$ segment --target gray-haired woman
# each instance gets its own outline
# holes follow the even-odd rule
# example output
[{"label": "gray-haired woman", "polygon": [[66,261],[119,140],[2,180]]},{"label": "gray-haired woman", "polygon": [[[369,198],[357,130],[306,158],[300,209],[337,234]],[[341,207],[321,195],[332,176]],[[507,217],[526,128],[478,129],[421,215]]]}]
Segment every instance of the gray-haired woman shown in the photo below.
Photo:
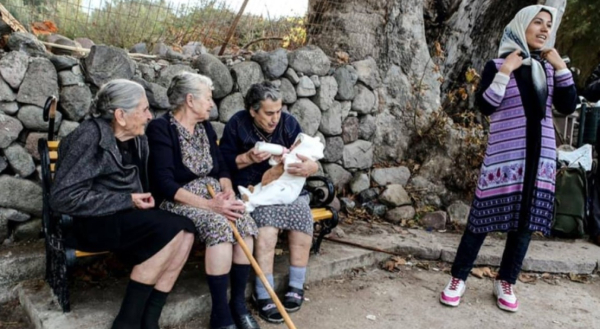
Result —
[{"label": "gray-haired woman", "polygon": [[[253,236],[257,236],[257,226],[249,215],[243,213],[244,209],[243,203],[235,198],[228,169],[217,147],[217,135],[208,120],[210,111],[214,104],[212,100],[212,81],[204,76],[186,72],[179,74],[173,78],[167,92],[173,110],[149,124],[147,132],[151,149],[150,166],[152,191],[156,194],[161,209],[185,216],[193,220],[196,226],[198,239],[206,244],[205,268],[212,301],[211,328],[242,329],[254,329],[260,327],[245,306],[245,290],[250,271],[249,261],[235,240],[229,221],[234,221],[249,248],[253,247]],[[231,301],[227,304],[227,289],[231,279]],[[215,198],[211,198],[208,191],[209,185],[218,193]]]},{"label": "gray-haired woman", "polygon": [[94,112],[95,118],[84,121],[78,128],[61,141],[55,178],[51,193],[50,203],[54,210],[74,217],[75,248],[87,252],[113,251],[126,261],[134,265],[120,311],[113,323],[112,329],[145,328],[156,329],[163,306],[187,258],[193,243],[194,224],[188,219],[165,211],[153,209],[154,200],[148,189],[146,170],[148,147],[144,132],[145,126],[151,118],[147,99],[143,88],[139,84],[126,80],[113,80],[102,86],[96,95]]},{"label": "gray-haired woman", "polygon": [[[251,86],[245,98],[246,111],[239,111],[230,119],[225,128],[220,147],[226,162],[232,172],[234,186],[247,186],[260,184],[263,174],[272,167],[267,162],[271,155],[266,152],[258,152],[254,147],[257,141],[261,141],[278,144],[291,148],[297,136],[302,132],[298,121],[292,116],[284,111],[281,94],[277,88],[269,82],[263,82]],[[308,195],[304,192],[292,204],[275,205],[258,207],[251,213],[259,228],[259,233],[255,252],[257,261],[269,281],[273,285],[273,268],[274,256],[279,230],[288,230],[290,249],[290,265],[289,286],[282,303],[288,312],[295,312],[300,309],[304,298],[303,288],[312,240],[313,224]],[[257,279],[255,296],[261,318],[269,322],[276,323],[283,322],[283,318],[275,306],[261,281]],[[303,162],[290,165],[286,172],[292,175],[307,177],[318,170],[318,164],[310,159],[299,155]]]}]

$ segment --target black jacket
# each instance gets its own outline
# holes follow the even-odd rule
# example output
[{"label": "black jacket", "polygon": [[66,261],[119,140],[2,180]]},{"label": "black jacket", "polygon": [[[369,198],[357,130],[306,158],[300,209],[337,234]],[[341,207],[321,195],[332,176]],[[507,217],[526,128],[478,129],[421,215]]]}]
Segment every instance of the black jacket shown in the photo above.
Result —
[{"label": "black jacket", "polygon": [[583,95],[588,101],[593,102],[597,102],[600,98],[600,64],[595,69],[592,74],[588,79],[586,83],[586,87],[583,93]]},{"label": "black jacket", "polygon": [[[179,139],[179,134],[175,125],[171,124],[170,119],[171,113],[168,112],[164,115],[151,121],[147,128],[146,134],[148,138],[150,149],[149,174],[151,191],[156,200],[157,207],[164,200],[174,201],[174,197],[178,189],[198,177],[183,164],[182,154]],[[208,175],[217,179],[224,178],[230,178],[230,174],[217,145],[217,136],[212,126],[207,120],[201,123],[204,127],[208,137],[210,145],[210,155],[213,160],[213,168]]]},{"label": "black jacket", "polygon": [[[123,167],[121,157],[112,128],[107,121],[100,119],[90,119],[85,121],[74,131],[61,141],[59,148],[59,154],[54,181],[51,191],[50,203],[52,208],[57,212],[79,217],[89,217],[104,216],[120,211],[135,208],[130,194],[143,192],[143,187],[147,181],[146,177],[140,179],[138,167],[132,165]],[[137,136],[135,140],[139,158],[146,164],[148,157],[148,146],[146,136]]]}]

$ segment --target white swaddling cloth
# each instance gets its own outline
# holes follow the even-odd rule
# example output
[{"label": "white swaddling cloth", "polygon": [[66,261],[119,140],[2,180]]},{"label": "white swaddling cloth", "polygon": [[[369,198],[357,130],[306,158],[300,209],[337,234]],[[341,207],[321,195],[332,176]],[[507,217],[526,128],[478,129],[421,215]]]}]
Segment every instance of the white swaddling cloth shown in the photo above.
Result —
[{"label": "white swaddling cloth", "polygon": [[261,184],[254,186],[254,191],[250,192],[247,188],[240,186],[238,188],[242,196],[247,196],[248,200],[245,204],[247,212],[252,212],[256,207],[260,206],[282,204],[290,204],[298,198],[306,181],[306,177],[297,176],[289,174],[287,170],[290,164],[303,162],[296,156],[299,154],[307,157],[315,161],[322,159],[324,156],[324,146],[318,137],[311,137],[302,133],[297,136],[295,144],[300,141],[289,153],[283,156],[284,168],[284,173],[276,180],[263,187]]}]

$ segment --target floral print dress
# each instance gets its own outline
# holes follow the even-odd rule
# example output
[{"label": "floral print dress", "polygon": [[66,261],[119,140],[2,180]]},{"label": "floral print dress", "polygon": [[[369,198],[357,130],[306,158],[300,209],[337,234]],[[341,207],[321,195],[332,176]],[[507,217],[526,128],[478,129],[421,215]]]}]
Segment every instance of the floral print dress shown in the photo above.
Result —
[{"label": "floral print dress", "polygon": [[[207,186],[212,186],[216,193],[223,191],[218,180],[208,175],[213,167],[213,161],[210,151],[210,143],[206,132],[202,124],[196,124],[194,134],[190,134],[174,117],[170,116],[171,124],[175,125],[179,134],[179,140],[181,148],[183,163],[188,169],[199,177],[183,186],[185,190],[207,199],[211,198]],[[236,243],[229,221],[225,216],[212,211],[165,200],[161,203],[160,208],[167,211],[190,218],[195,224],[197,238],[208,247],[223,243]],[[246,213],[242,218],[236,219],[236,225],[241,237],[255,236],[259,233],[255,221]]]}]

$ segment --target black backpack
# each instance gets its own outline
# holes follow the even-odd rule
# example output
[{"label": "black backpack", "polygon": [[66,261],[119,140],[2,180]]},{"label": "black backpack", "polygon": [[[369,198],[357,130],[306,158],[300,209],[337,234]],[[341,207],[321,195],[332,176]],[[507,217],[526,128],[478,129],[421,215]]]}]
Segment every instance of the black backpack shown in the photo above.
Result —
[{"label": "black backpack", "polygon": [[588,202],[588,179],[584,167],[574,168],[570,168],[564,165],[558,170],[556,177],[554,212],[554,218],[552,224],[552,235],[562,238],[582,238],[586,231],[587,224]]}]

